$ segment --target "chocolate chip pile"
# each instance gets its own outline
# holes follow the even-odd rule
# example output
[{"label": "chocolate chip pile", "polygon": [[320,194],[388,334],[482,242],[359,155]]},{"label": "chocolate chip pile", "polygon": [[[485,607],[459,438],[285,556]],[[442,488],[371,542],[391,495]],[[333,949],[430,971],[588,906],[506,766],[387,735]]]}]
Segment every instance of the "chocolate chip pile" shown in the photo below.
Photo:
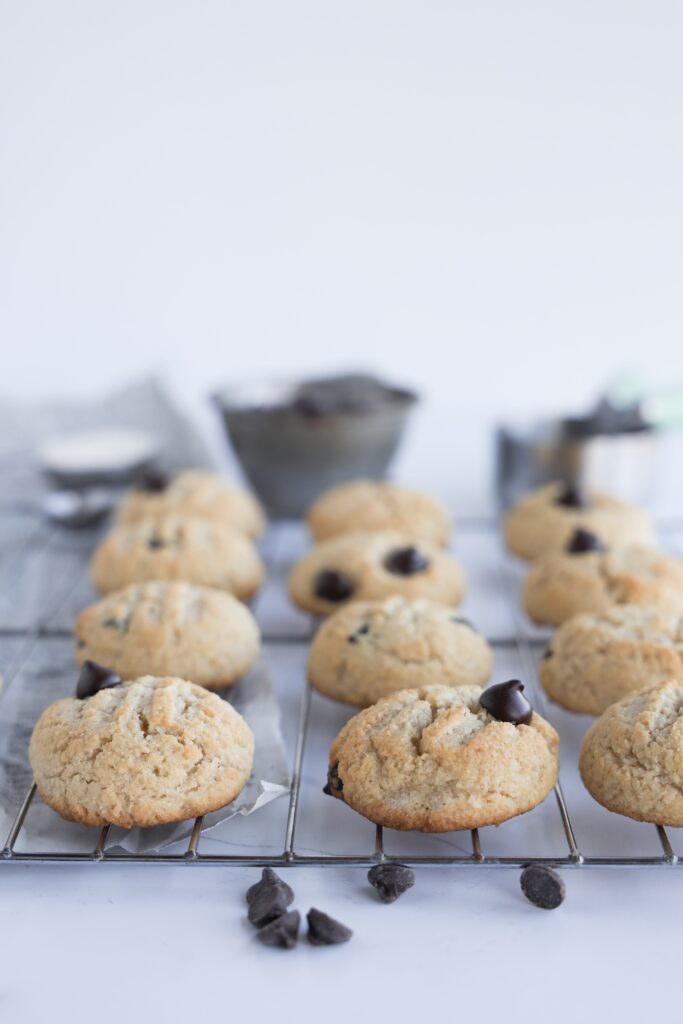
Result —
[{"label": "chocolate chip pile", "polygon": [[[301,920],[299,911],[288,909],[294,899],[294,891],[271,868],[265,867],[262,872],[261,879],[247,890],[246,895],[248,920],[258,929],[256,938],[265,945],[291,950],[297,945]],[[354,933],[350,928],[316,908],[311,908],[307,915],[308,932],[307,937],[310,944],[317,946],[340,944],[349,941]]]}]

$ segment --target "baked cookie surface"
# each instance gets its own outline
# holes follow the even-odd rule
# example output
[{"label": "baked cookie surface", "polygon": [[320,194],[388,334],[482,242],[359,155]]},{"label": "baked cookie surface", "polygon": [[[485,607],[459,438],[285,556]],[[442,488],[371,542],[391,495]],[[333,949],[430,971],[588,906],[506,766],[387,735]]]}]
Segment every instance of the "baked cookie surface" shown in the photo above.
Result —
[{"label": "baked cookie surface", "polygon": [[41,715],[30,738],[29,759],[42,800],[66,819],[93,826],[113,824],[128,828],[158,825],[193,817],[219,809],[235,799],[250,777],[253,759],[253,734],[241,716],[227,703],[205,689],[179,679],[146,677],[101,691],[87,699],[66,698],[53,703]]},{"label": "baked cookie surface", "polygon": [[343,727],[330,750],[329,792],[373,822],[396,829],[435,832],[475,828],[499,823],[533,808],[547,796],[557,781],[559,738],[552,726],[534,712],[528,725],[496,720],[479,704],[483,691],[476,687],[431,687],[399,691],[358,713]]},{"label": "baked cookie surface", "polygon": [[595,800],[608,809],[636,820],[677,827],[683,827],[683,681],[669,681],[660,683],[649,689],[629,696],[610,706],[588,731],[583,742],[579,765],[584,784]]},{"label": "baked cookie surface", "polygon": [[461,600],[464,589],[464,576],[457,562],[439,547],[406,535],[389,532],[344,534],[318,544],[294,566],[289,579],[290,597],[299,607],[314,614],[325,615],[351,600],[371,600],[396,595],[412,598],[425,598],[454,606]]},{"label": "baked cookie surface", "polygon": [[617,605],[651,605],[683,610],[683,561],[651,548],[635,546],[610,550],[575,554],[562,553],[543,556],[534,563],[523,585],[522,604],[535,623],[559,626],[569,618],[580,613],[602,614]]},{"label": "baked cookie surface", "polygon": [[641,509],[597,491],[582,491],[555,482],[532,492],[509,510],[503,521],[503,529],[506,545],[511,552],[522,558],[531,560],[545,554],[563,552],[575,529],[583,529],[593,534],[608,547],[632,545],[653,545],[655,541],[649,518]]},{"label": "baked cookie surface", "polygon": [[252,538],[257,538],[262,534],[265,523],[264,513],[257,499],[247,490],[224,480],[221,476],[207,470],[190,470],[179,473],[167,481],[160,480],[154,489],[141,488],[130,491],[124,498],[117,512],[117,523],[128,524],[160,515],[175,514],[214,520],[241,532]]},{"label": "baked cookie surface", "polygon": [[483,686],[491,674],[493,657],[487,641],[450,608],[430,601],[392,597],[381,601],[353,602],[335,611],[320,627],[313,641],[308,661],[308,678],[314,688],[332,698],[364,707],[397,690],[434,684]]},{"label": "baked cookie surface", "polygon": [[683,617],[678,613],[647,606],[621,606],[609,610],[602,615],[582,614],[569,619],[558,629],[539,667],[540,681],[551,699],[568,710],[583,714],[599,715],[610,705],[628,695],[665,680],[683,679]]},{"label": "baked cookie surface", "polygon": [[153,580],[183,580],[228,591],[243,600],[249,599],[261,587],[264,571],[258,552],[250,540],[242,534],[215,521],[167,515],[130,524],[116,526],[107,534],[96,549],[90,564],[90,577],[95,588],[103,593],[121,589],[131,583]]},{"label": "baked cookie surface", "polygon": [[405,533],[441,546],[447,545],[450,528],[448,513],[441,503],[427,494],[388,482],[360,479],[336,486],[325,492],[307,512],[307,522],[315,541],[322,541],[338,535],[357,532],[390,531]]},{"label": "baked cookie surface", "polygon": [[135,583],[110,594],[81,612],[74,625],[76,663],[81,666],[88,659],[109,667],[127,681],[146,675],[178,677],[208,688],[218,688],[233,683],[246,673],[258,657],[260,646],[259,630],[251,613],[239,600],[225,591],[198,586],[181,581],[153,581],[139,584]]}]

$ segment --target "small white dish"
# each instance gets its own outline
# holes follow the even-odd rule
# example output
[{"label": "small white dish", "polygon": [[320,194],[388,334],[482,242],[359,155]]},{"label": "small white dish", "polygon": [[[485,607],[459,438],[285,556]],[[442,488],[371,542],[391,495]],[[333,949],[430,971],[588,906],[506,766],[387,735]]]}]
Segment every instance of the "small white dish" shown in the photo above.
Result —
[{"label": "small white dish", "polygon": [[129,478],[142,470],[159,456],[159,444],[154,436],[143,431],[125,428],[103,428],[57,436],[45,441],[38,449],[38,457],[43,468],[53,476],[66,483],[83,485],[96,481],[121,481]]}]

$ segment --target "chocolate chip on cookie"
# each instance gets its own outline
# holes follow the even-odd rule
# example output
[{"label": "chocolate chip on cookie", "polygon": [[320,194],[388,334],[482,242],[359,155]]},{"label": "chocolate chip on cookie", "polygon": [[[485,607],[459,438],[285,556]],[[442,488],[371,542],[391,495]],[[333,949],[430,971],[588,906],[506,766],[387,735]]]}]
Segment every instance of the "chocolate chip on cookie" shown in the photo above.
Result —
[{"label": "chocolate chip on cookie", "polygon": [[364,623],[353,633],[347,637],[347,641],[354,644],[358,643],[361,636],[367,635],[370,631],[370,627],[369,623]]},{"label": "chocolate chip on cookie", "polygon": [[353,585],[351,580],[343,573],[336,570],[321,570],[314,579],[314,590],[315,596],[324,600],[336,603],[348,600],[353,592]]},{"label": "chocolate chip on cookie", "polygon": [[480,696],[480,705],[494,718],[499,721],[509,722],[515,725],[529,724],[533,716],[533,710],[529,702],[523,694],[524,686],[520,680],[515,679],[486,688]]},{"label": "chocolate chip on cookie", "polygon": [[587,497],[579,485],[575,484],[566,483],[558,493],[555,500],[556,504],[569,508],[578,509],[587,507],[588,503]]},{"label": "chocolate chip on cookie", "polygon": [[571,554],[578,554],[606,550],[604,543],[593,533],[583,528],[577,528],[572,535],[569,540],[566,547],[566,551]]},{"label": "chocolate chip on cookie", "polygon": [[151,493],[160,493],[166,490],[170,482],[169,476],[161,471],[156,470],[147,472],[140,481],[137,488],[138,490]]},{"label": "chocolate chip on cookie", "polygon": [[343,782],[339,776],[338,769],[338,764],[333,764],[328,768],[327,782],[322,791],[327,795],[332,795],[335,793],[341,793],[343,789]]},{"label": "chocolate chip on cookie", "polygon": [[414,545],[391,551],[385,560],[384,565],[387,570],[395,575],[404,576],[411,576],[424,571],[429,567],[429,561]]},{"label": "chocolate chip on cookie", "polygon": [[88,659],[84,662],[79,675],[76,688],[76,697],[81,700],[91,697],[101,690],[120,685],[122,681],[122,677],[109,668]]}]

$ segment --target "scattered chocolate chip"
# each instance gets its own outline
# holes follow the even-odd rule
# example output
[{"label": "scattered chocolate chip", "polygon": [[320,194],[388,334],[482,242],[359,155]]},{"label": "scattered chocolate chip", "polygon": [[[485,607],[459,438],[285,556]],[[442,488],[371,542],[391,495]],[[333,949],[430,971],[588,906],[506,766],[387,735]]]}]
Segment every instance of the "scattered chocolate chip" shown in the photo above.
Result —
[{"label": "scattered chocolate chip", "polygon": [[353,934],[351,929],[324,913],[312,907],[307,914],[308,932],[307,936],[310,943],[314,945],[333,945],[349,941]]},{"label": "scattered chocolate chip", "polygon": [[101,690],[122,684],[122,677],[110,669],[91,660],[86,660],[83,664],[77,681],[76,692],[77,699],[85,699],[94,695]]},{"label": "scattered chocolate chip", "polygon": [[429,565],[429,561],[415,546],[409,546],[404,548],[393,550],[386,558],[384,562],[385,568],[390,572],[396,575],[409,576],[425,571]]},{"label": "scattered chocolate chip", "polygon": [[259,928],[267,924],[286,913],[289,906],[293,900],[293,893],[290,887],[285,885],[269,884],[253,895],[248,905],[248,921]]},{"label": "scattered chocolate chip", "polygon": [[335,792],[340,793],[343,789],[343,782],[339,776],[338,771],[338,764],[328,767],[327,783],[323,790],[326,795],[331,795]]},{"label": "scattered chocolate chip", "polygon": [[520,680],[513,679],[503,683],[493,685],[484,690],[480,698],[480,704],[495,720],[509,722],[515,725],[528,724],[533,716],[533,711],[529,702],[523,694],[524,686]]},{"label": "scattered chocolate chip", "polygon": [[263,944],[276,947],[290,949],[295,947],[297,943],[300,924],[300,915],[298,911],[288,911],[258,930],[256,937]]},{"label": "scattered chocolate chip", "polygon": [[553,649],[549,647],[544,651],[543,656],[542,655],[543,660],[547,660],[551,659],[554,655]]},{"label": "scattered chocolate chip", "polygon": [[139,482],[138,489],[153,493],[159,493],[164,491],[168,486],[170,479],[168,475],[160,471],[153,471],[149,470]]},{"label": "scattered chocolate chip", "polygon": [[274,870],[269,867],[265,867],[262,871],[261,879],[250,887],[245,894],[246,901],[250,906],[265,890],[276,888],[283,892],[288,898],[288,905],[294,900],[294,893],[290,886],[280,878]]},{"label": "scattered chocolate chip", "polygon": [[361,636],[367,635],[370,631],[370,626],[368,623],[364,623],[353,633],[347,637],[347,641],[354,644],[358,643]]},{"label": "scattered chocolate chip", "polygon": [[166,546],[166,542],[161,538],[155,535],[155,536],[150,537],[147,543],[147,547],[151,550],[155,550],[160,549]]},{"label": "scattered chocolate chip", "polygon": [[317,597],[335,603],[347,600],[353,594],[353,585],[348,576],[338,570],[322,570],[316,575],[314,583],[314,592]]},{"label": "scattered chocolate chip", "polygon": [[393,863],[383,863],[375,866],[369,870],[367,877],[369,882],[376,890],[381,901],[390,904],[415,884],[415,873],[405,865]]},{"label": "scattered chocolate chip", "polygon": [[570,508],[583,508],[587,506],[588,502],[584,493],[578,485],[565,483],[559,492],[555,500],[555,504]]},{"label": "scattered chocolate chip", "polygon": [[566,893],[565,885],[557,873],[547,865],[539,864],[530,864],[523,868],[520,878],[520,883],[522,891],[528,900],[540,908],[549,910],[558,908],[564,900]]},{"label": "scattered chocolate chip", "polygon": [[594,534],[587,530],[582,528],[577,528],[573,533],[568,542],[565,550],[571,554],[578,554],[606,550],[605,544]]}]

